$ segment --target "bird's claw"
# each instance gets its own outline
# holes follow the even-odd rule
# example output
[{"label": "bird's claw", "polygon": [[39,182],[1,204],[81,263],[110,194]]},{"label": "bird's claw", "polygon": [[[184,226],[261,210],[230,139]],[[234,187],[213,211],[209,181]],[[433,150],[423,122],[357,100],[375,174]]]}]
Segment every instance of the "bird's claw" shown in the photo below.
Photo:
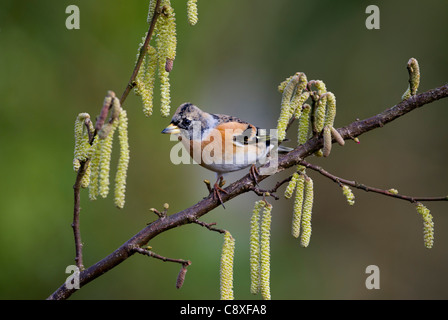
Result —
[{"label": "bird's claw", "polygon": [[258,176],[260,175],[258,170],[254,164],[252,164],[249,171],[249,174],[251,178],[258,187]]},{"label": "bird's claw", "polygon": [[224,203],[221,196],[220,192],[227,194],[229,193],[225,190],[221,188],[224,184],[222,175],[215,183],[213,189],[212,188],[213,196],[214,198],[219,201],[219,202],[223,207],[225,209]]}]

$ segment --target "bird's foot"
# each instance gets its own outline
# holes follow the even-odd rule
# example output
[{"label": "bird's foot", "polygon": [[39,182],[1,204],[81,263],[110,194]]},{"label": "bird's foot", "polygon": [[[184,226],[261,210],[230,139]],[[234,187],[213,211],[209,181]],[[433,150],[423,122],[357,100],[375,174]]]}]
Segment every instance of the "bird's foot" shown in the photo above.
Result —
[{"label": "bird's foot", "polygon": [[222,176],[218,178],[218,179],[215,183],[213,189],[212,188],[213,196],[214,198],[219,201],[219,202],[223,207],[225,209],[224,203],[222,199],[221,192],[227,194],[229,193],[223,189],[222,188],[222,187],[225,183]]},{"label": "bird's foot", "polygon": [[258,170],[255,165],[256,164],[252,164],[249,171],[249,174],[251,178],[258,187],[258,176],[260,175]]}]

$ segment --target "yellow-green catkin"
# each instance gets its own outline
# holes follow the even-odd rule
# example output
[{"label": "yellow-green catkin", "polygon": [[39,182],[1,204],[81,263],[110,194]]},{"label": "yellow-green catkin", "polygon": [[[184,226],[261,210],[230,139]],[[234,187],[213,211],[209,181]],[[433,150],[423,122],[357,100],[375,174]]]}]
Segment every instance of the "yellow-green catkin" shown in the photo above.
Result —
[{"label": "yellow-green catkin", "polygon": [[310,117],[311,107],[309,104],[305,104],[302,109],[302,111],[301,115],[299,119],[298,130],[298,143],[299,145],[303,144],[308,140],[309,130],[309,125]]},{"label": "yellow-green catkin", "polygon": [[319,133],[323,130],[325,119],[327,101],[327,97],[326,95],[322,95],[317,102],[315,108],[314,117],[314,121],[313,125],[314,127],[314,131]]},{"label": "yellow-green catkin", "polygon": [[73,161],[73,167],[74,171],[78,171],[80,167],[81,164],[80,163],[79,159],[74,158]]},{"label": "yellow-green catkin", "polygon": [[388,192],[394,195],[397,195],[399,193],[397,189],[393,188],[392,188],[388,190]]},{"label": "yellow-green catkin", "polygon": [[272,205],[266,202],[263,212],[261,225],[260,248],[260,289],[263,300],[271,300],[270,285],[270,237],[271,221],[271,217]]},{"label": "yellow-green catkin", "polygon": [[174,60],[176,56],[177,39],[176,34],[176,22],[174,10],[171,5],[170,0],[162,0],[162,5],[164,9],[160,22],[158,25],[158,38],[160,42],[159,48],[162,48],[161,52],[162,52],[161,56],[167,59]]},{"label": "yellow-green catkin", "polygon": [[192,26],[194,26],[198,21],[198,15],[197,0],[188,0],[187,3],[187,11],[188,23]]},{"label": "yellow-green catkin", "polygon": [[[135,79],[134,93],[142,98],[143,109],[146,116],[150,116],[152,113],[152,94],[147,91],[145,80],[145,75],[147,71],[146,64],[147,66],[147,56],[145,55],[142,62],[141,66]],[[138,49],[137,60],[140,53],[141,48],[144,44],[145,37],[143,37]],[[150,110],[148,115],[148,111],[144,110]]]},{"label": "yellow-green catkin", "polygon": [[323,128],[323,137],[324,143],[322,151],[324,157],[328,157],[330,155],[332,147],[332,138],[331,127],[327,125]]},{"label": "yellow-green catkin", "polygon": [[235,244],[235,240],[229,232],[225,230],[224,239],[224,243],[222,249],[220,271],[220,288],[221,300],[234,300],[233,287],[233,267]]},{"label": "yellow-green catkin", "polygon": [[343,185],[342,188],[343,194],[346,198],[349,205],[354,205],[355,201],[355,197],[352,191],[349,186],[345,185]]},{"label": "yellow-green catkin", "polygon": [[280,116],[279,116],[277,128],[278,132],[278,137],[279,141],[283,141],[286,135],[286,131],[289,121],[293,114],[294,110],[292,110],[291,101],[292,98],[300,79],[300,74],[298,73],[291,77],[287,84],[285,86],[282,91],[282,96]]},{"label": "yellow-green catkin", "polygon": [[303,105],[310,96],[310,94],[307,90],[299,95],[297,99],[295,97],[297,96],[294,96],[293,100],[291,103],[291,110],[295,110],[294,113],[294,117],[297,119],[299,119],[301,115],[302,111]]},{"label": "yellow-green catkin", "polygon": [[176,33],[175,14],[170,2],[170,0],[162,0],[161,6],[164,8],[162,13],[159,18],[156,25],[156,47],[158,54],[158,71],[160,83],[161,97],[161,113],[163,117],[168,117],[170,113],[170,90],[169,73],[170,69],[166,66],[173,63],[176,55],[176,48],[177,44]]},{"label": "yellow-green catkin", "polygon": [[291,110],[294,115],[294,117],[298,119],[300,116],[302,108],[303,103],[309,98],[310,94],[310,92],[306,91],[304,92],[308,83],[306,75],[302,73],[295,74],[299,76],[299,80],[290,102],[290,106]]},{"label": "yellow-green catkin", "polygon": [[414,58],[411,58],[408,62],[408,66],[410,82],[410,94],[414,96],[417,92],[419,86],[420,80],[420,73],[418,61]]},{"label": "yellow-green catkin", "polygon": [[147,23],[150,24],[153,18],[155,12],[156,0],[150,0],[149,3],[148,15],[147,19]]},{"label": "yellow-green catkin", "polygon": [[296,187],[297,181],[299,177],[299,173],[297,172],[295,172],[292,176],[292,177],[289,183],[288,184],[284,194],[285,198],[290,199]]},{"label": "yellow-green catkin", "polygon": [[153,99],[154,85],[157,66],[157,60],[158,58],[156,48],[149,46],[148,50],[145,56],[135,82],[135,93],[142,97],[143,110],[144,114],[148,117],[152,115],[153,109]]},{"label": "yellow-green catkin", "polygon": [[313,80],[309,82],[316,87],[318,96],[320,96],[326,93],[327,91],[325,83],[321,80]]},{"label": "yellow-green catkin", "polygon": [[99,169],[98,167],[99,173],[99,194],[104,198],[106,198],[109,192],[109,188],[110,180],[109,182],[110,164],[111,156],[112,152],[113,138],[114,133],[117,127],[118,121],[114,121],[111,125],[110,131],[104,139],[100,139],[100,150]]},{"label": "yellow-green catkin", "polygon": [[414,58],[410,58],[407,64],[407,66],[409,77],[409,84],[407,89],[403,95],[402,96],[402,100],[405,100],[416,94],[419,86],[420,80],[420,71],[418,61]]},{"label": "yellow-green catkin", "polygon": [[277,88],[279,93],[283,93],[284,90],[286,86],[292,78],[295,75],[291,76],[287,78],[279,84]]},{"label": "yellow-green catkin", "polygon": [[74,171],[78,171],[80,166],[80,161],[86,161],[87,157],[88,150],[90,149],[89,138],[87,130],[85,127],[85,120],[90,119],[90,115],[87,113],[81,113],[76,117],[74,132],[75,138],[74,156],[73,165]]},{"label": "yellow-green catkin", "polygon": [[98,184],[99,176],[101,144],[101,140],[97,134],[94,139],[91,148],[89,152],[89,158],[91,159],[90,163],[90,167],[91,173],[90,172],[89,193],[89,200],[96,200],[99,192],[99,188]]},{"label": "yellow-green catkin", "polygon": [[159,77],[160,81],[161,99],[161,113],[162,117],[168,117],[170,113],[170,105],[171,101],[170,94],[170,87],[169,74],[164,68],[165,64],[166,63],[161,60],[159,60]]},{"label": "yellow-green catkin", "polygon": [[326,98],[326,105],[327,103],[326,109],[326,113],[325,117],[324,126],[327,125],[331,127],[333,127],[336,114],[336,99],[335,95],[331,92],[328,92],[325,94]]},{"label": "yellow-green catkin", "polygon": [[257,294],[260,290],[260,214],[261,208],[265,207],[265,201],[263,200],[256,201],[252,212],[251,222],[250,235],[250,277],[251,281],[250,288],[250,292],[253,294]]},{"label": "yellow-green catkin", "polygon": [[320,149],[315,152],[314,153],[315,156],[318,157],[323,157],[323,154],[322,149]]},{"label": "yellow-green catkin", "polygon": [[311,233],[311,222],[313,202],[314,201],[313,180],[306,176],[304,184],[304,199],[302,215],[301,228],[301,247],[308,247],[310,241]]},{"label": "yellow-green catkin", "polygon": [[90,179],[91,171],[90,162],[87,162],[86,164],[87,166],[85,170],[84,176],[83,177],[81,181],[81,186],[82,188],[86,188],[88,187],[90,183]]},{"label": "yellow-green catkin", "polygon": [[117,170],[115,178],[115,190],[114,194],[115,198],[115,203],[116,207],[120,208],[124,208],[125,199],[126,183],[127,173],[130,155],[129,149],[128,136],[128,123],[127,112],[124,110],[122,110],[119,118],[118,129],[118,136],[120,148],[120,153]]},{"label": "yellow-green catkin", "polygon": [[423,220],[424,242],[425,247],[429,249],[433,247],[434,241],[434,226],[433,217],[430,213],[430,210],[427,208],[421,203],[417,203],[417,204],[416,208],[418,213],[422,216]]},{"label": "yellow-green catkin", "polygon": [[302,212],[303,208],[304,192],[304,187],[305,177],[304,175],[300,175],[297,181],[295,194],[295,198],[294,202],[293,211],[292,226],[291,230],[293,237],[298,238],[300,234],[301,222]]},{"label": "yellow-green catkin", "polygon": [[401,98],[403,100],[405,100],[411,97],[410,91],[410,87],[408,86],[407,90],[404,92]]}]

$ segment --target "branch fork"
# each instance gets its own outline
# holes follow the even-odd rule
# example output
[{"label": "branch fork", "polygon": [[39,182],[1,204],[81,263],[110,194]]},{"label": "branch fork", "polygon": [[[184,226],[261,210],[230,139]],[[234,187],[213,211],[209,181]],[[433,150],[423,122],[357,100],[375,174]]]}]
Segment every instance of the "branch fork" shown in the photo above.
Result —
[{"label": "branch fork", "polygon": [[154,208],[150,208],[149,210],[154,213],[161,219],[163,219],[167,217],[167,213],[169,208],[169,204],[167,203],[166,203],[163,205],[164,209],[163,211],[160,211]]}]

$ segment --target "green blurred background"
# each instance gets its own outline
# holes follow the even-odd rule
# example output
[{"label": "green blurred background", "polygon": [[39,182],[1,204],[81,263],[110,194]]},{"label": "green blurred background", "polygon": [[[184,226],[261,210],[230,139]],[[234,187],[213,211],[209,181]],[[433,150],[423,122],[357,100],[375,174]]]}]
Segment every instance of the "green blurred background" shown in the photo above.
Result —
[{"label": "green blurred background", "polygon": [[[147,28],[146,20],[148,1],[22,1],[2,0],[0,6],[0,166],[2,180],[0,186],[0,299],[45,299],[66,280],[65,268],[74,262],[74,244],[71,226],[73,206],[73,124],[78,112],[88,112],[94,118],[98,113],[107,90],[122,93],[131,74],[138,46]],[[322,79],[337,97],[338,111],[336,127],[373,115],[397,103],[407,86],[406,63],[411,56],[419,59],[422,75],[419,93],[448,82],[448,4],[444,1],[310,1],[288,0],[265,1],[247,0],[199,1],[199,23],[193,27],[187,25],[185,0],[172,0],[177,19],[178,46],[174,69],[171,76],[173,110],[183,102],[190,101],[210,112],[233,114],[265,128],[275,128],[281,97],[276,88],[283,79],[298,71],[306,72],[308,79]],[[293,202],[282,199],[273,203],[271,285],[272,299],[448,299],[448,203],[427,203],[434,217],[436,234],[434,248],[428,251],[423,244],[422,221],[410,203],[355,190],[356,204],[349,207],[338,186],[310,171],[315,183],[315,199],[311,245],[305,249],[289,234]],[[82,193],[81,228],[86,266],[90,266],[110,253],[156,217],[147,210],[169,202],[171,214],[192,205],[207,194],[202,179],[214,179],[214,174],[198,166],[171,164],[169,156],[173,142],[160,133],[170,120],[161,118],[157,107],[152,118],[144,118],[139,98],[131,94],[124,105],[128,111],[131,152],[126,205],[123,210],[116,209],[111,198],[89,202],[86,189]],[[447,141],[448,98],[417,110],[385,127],[361,136],[359,145],[349,141],[344,148],[335,146],[330,159],[308,158],[336,175],[381,188],[395,188],[404,194],[423,196],[448,194]],[[197,225],[188,225],[162,234],[149,243],[155,252],[168,257],[192,260],[183,288],[177,291],[175,284],[179,266],[142,256],[134,256],[75,293],[71,299],[219,299],[219,264],[222,236]],[[235,298],[240,299],[260,299],[249,293],[249,221],[255,195],[246,194],[207,214],[203,219],[230,231],[236,239],[235,272]],[[381,30],[367,30],[365,9],[371,3],[380,7]],[[65,8],[71,4],[79,5],[81,19],[80,30],[67,30]],[[367,290],[365,269],[369,264],[380,267],[380,290]],[[284,174],[264,181],[263,186],[273,186]],[[246,173],[232,174],[228,183]]]}]

